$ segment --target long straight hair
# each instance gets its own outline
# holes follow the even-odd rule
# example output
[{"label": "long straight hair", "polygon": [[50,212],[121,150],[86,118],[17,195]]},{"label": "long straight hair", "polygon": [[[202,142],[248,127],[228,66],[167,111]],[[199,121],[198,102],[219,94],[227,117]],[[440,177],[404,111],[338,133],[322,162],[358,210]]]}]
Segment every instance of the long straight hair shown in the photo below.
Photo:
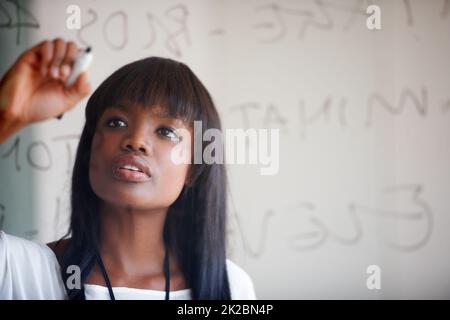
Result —
[{"label": "long straight hair", "polygon": [[[150,108],[156,105],[163,107],[170,116],[185,121],[190,124],[195,120],[202,122],[202,136],[204,131],[210,128],[221,129],[220,118],[209,92],[187,65],[170,59],[158,57],[150,57],[127,64],[113,73],[97,88],[88,101],[85,112],[86,122],[82,132],[78,147],[73,171],[71,197],[71,217],[69,231],[60,241],[71,235],[71,239],[61,258],[61,271],[69,299],[84,299],[84,284],[96,263],[99,246],[100,230],[99,199],[91,187],[89,180],[89,166],[91,146],[98,120],[106,108],[125,100],[132,105],[139,104]],[[180,262],[180,268],[192,293],[192,299],[211,299],[230,300],[231,296],[226,265],[226,172],[223,164],[201,164],[190,164],[189,184],[184,186],[176,201],[168,209],[164,229],[164,241]],[[70,275],[66,271],[70,265],[78,265],[81,271],[81,288],[68,288],[67,283]]]}]

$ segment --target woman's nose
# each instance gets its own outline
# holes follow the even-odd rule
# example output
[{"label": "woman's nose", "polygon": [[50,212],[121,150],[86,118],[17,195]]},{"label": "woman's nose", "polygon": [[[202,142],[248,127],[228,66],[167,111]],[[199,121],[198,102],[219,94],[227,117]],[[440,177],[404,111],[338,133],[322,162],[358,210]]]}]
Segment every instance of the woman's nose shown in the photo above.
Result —
[{"label": "woman's nose", "polygon": [[130,151],[134,151],[138,150],[145,154],[147,154],[147,148],[143,147],[145,146],[136,147],[136,144],[132,143],[129,143],[125,145],[126,149]]},{"label": "woman's nose", "polygon": [[135,132],[125,138],[122,143],[122,148],[127,151],[137,151],[141,152],[146,155],[150,154],[151,148],[148,136],[143,132]]}]

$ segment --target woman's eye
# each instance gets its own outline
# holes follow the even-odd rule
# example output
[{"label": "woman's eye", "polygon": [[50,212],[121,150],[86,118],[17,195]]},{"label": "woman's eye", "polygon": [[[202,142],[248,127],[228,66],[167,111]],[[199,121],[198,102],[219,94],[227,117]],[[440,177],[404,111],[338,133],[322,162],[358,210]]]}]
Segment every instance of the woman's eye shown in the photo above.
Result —
[{"label": "woman's eye", "polygon": [[173,141],[179,141],[180,139],[180,137],[175,133],[173,129],[165,127],[162,127],[157,130],[158,132],[159,133]]},{"label": "woman's eye", "polygon": [[120,119],[116,118],[114,118],[107,121],[107,126],[112,127],[126,127],[126,123]]}]

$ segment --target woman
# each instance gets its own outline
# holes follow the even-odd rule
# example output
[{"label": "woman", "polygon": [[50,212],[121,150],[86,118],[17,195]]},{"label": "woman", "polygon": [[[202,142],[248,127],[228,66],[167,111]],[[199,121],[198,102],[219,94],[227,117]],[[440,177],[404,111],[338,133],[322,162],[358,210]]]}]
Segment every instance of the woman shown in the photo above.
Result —
[{"label": "woman", "polygon": [[[220,119],[209,93],[200,81],[186,65],[169,59],[153,57],[133,62],[119,69],[106,79],[89,98],[86,109],[86,121],[79,143],[73,172],[71,202],[72,208],[70,229],[65,238],[47,247],[0,232],[0,292],[0,298],[139,299],[255,299],[253,284],[247,273],[226,257],[226,178],[224,164],[189,164],[188,160],[181,163],[173,161],[173,150],[177,150],[188,159],[193,157],[193,121],[202,121],[202,131],[212,128],[220,129]],[[69,89],[63,85],[77,52],[76,44],[57,39],[43,42],[25,52],[0,82],[0,142],[30,123],[54,117],[68,110],[89,93],[90,87],[84,72]]]}]

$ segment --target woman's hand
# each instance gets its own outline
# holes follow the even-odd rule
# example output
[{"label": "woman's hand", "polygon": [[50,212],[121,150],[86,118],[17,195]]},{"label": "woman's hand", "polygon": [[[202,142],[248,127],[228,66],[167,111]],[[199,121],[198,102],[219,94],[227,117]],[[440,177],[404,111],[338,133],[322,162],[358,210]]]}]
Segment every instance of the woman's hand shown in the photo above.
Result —
[{"label": "woman's hand", "polygon": [[72,65],[78,53],[77,44],[58,38],[52,41],[44,41],[24,52],[17,60],[0,82],[0,143],[13,133],[26,125],[58,116],[71,109],[82,99],[90,93],[91,89],[86,72],[82,73],[71,87],[66,88],[64,84],[70,73]]}]

